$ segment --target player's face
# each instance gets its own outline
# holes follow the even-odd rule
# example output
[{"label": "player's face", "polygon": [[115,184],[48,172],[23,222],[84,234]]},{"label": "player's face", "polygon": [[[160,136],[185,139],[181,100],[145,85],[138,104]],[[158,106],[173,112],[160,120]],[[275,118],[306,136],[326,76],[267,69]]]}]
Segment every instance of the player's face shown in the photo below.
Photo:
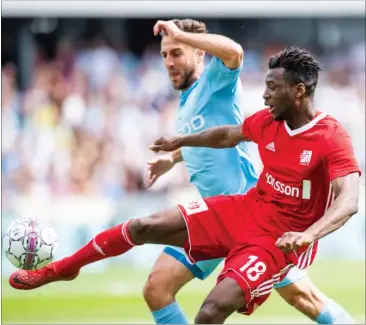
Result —
[{"label": "player's face", "polygon": [[168,72],[171,81],[174,88],[178,90],[182,90],[188,88],[192,84],[196,70],[200,60],[198,54],[199,54],[197,50],[189,46],[173,41],[169,36],[164,36],[161,43],[161,54],[163,58],[165,66]]},{"label": "player's face", "polygon": [[271,69],[267,72],[265,80],[266,86],[263,96],[266,106],[269,106],[269,110],[275,120],[282,120],[286,119],[286,115],[290,112],[291,108],[294,104],[294,100],[293,95],[292,88],[284,78],[284,74],[285,70],[282,68],[277,68],[275,69]]}]

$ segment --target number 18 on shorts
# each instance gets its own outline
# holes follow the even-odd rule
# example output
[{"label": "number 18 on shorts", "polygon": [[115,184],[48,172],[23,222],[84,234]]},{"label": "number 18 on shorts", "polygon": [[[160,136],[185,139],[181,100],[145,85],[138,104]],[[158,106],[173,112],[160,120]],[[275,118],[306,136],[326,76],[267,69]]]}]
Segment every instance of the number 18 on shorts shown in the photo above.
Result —
[{"label": "number 18 on shorts", "polygon": [[267,251],[260,247],[256,246],[252,246],[235,250],[227,257],[223,271],[220,274],[218,278],[218,283],[227,277],[233,278],[239,284],[243,291],[245,304],[238,312],[248,315],[252,314],[256,308],[260,306],[270,295],[275,284],[281,281],[290,266],[278,273],[278,268],[274,259]]}]

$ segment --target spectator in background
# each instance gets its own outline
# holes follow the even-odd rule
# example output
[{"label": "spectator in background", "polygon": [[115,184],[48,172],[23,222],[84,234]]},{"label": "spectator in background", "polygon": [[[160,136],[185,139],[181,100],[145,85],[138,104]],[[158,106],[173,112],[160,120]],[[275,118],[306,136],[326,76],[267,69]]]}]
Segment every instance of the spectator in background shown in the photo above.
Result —
[{"label": "spectator in background", "polygon": [[[34,68],[29,86],[23,93],[19,91],[16,84],[16,68],[9,63],[2,68],[2,108],[3,124],[2,171],[4,196],[24,194],[25,189],[42,188],[44,192],[59,196],[74,193],[85,195],[92,193],[117,200],[126,193],[144,190],[143,182],[146,164],[150,154],[147,149],[152,140],[163,134],[174,132],[174,114],[171,108],[176,106],[177,96],[173,94],[158,52],[153,46],[149,46],[139,59],[122,46],[120,53],[108,46],[103,37],[99,36],[89,42],[83,39],[75,43],[63,38],[57,46],[56,58],[49,62],[40,60]],[[360,163],[364,171],[365,119],[365,94],[364,79],[364,44],[352,44],[349,49],[320,60],[329,63],[315,100],[330,114],[341,120],[353,138]],[[253,46],[248,52],[248,65],[242,77],[246,94],[246,115],[253,113],[255,109],[262,106],[262,81],[264,51],[270,50],[268,46],[262,51]],[[188,184],[184,166],[180,166],[173,174],[159,181],[154,190],[164,190],[168,188],[179,188]]]}]

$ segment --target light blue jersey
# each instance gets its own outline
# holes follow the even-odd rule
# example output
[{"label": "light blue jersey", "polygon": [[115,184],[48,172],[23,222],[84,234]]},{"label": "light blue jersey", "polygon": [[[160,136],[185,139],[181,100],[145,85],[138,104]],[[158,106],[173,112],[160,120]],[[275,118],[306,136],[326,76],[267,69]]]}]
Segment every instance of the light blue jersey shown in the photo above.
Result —
[{"label": "light blue jersey", "polygon": [[[176,125],[178,133],[195,133],[212,127],[233,124],[237,125],[243,123],[243,116],[240,108],[243,101],[243,91],[239,75],[241,67],[231,70],[224,65],[220,59],[214,57],[199,78],[191,87],[181,93]],[[181,148],[183,158],[190,176],[190,182],[196,186],[202,197],[213,196],[223,194],[233,194],[244,193],[256,184],[258,177],[248,153],[247,144],[244,142],[234,148],[220,149],[189,147]]]}]

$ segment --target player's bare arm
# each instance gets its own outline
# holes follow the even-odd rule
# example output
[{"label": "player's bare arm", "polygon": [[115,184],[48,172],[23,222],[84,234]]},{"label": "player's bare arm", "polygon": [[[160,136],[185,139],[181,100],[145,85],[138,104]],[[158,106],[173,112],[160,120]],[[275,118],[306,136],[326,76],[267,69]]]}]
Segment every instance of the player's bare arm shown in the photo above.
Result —
[{"label": "player's bare arm", "polygon": [[332,185],[335,195],[335,199],[333,203],[325,213],[323,217],[316,222],[310,227],[306,231],[313,239],[315,241],[333,232],[341,227],[358,211],[359,191],[359,173],[355,172],[343,177],[336,178],[332,181]]},{"label": "player's bare arm", "polygon": [[175,166],[176,163],[183,161],[182,154],[180,148],[170,153],[159,156],[147,162],[148,166],[145,183],[147,188],[151,187],[156,181],[159,177],[166,173]]},{"label": "player's bare arm", "polygon": [[239,44],[228,38],[222,35],[210,34],[188,33],[181,30],[177,27],[173,21],[163,21],[159,20],[154,27],[154,34],[157,35],[162,32],[177,41],[202,50],[216,57],[220,58],[227,67],[231,69],[235,69],[239,67],[243,59],[243,49]]},{"label": "player's bare arm", "polygon": [[221,148],[226,148],[233,147],[244,141],[251,141],[244,137],[242,133],[242,125],[228,125],[226,126],[221,126],[212,128],[193,134],[171,137],[164,137],[156,140],[154,144],[150,146],[150,149],[155,152],[164,151],[170,152],[178,149],[182,147],[198,147]]},{"label": "player's bare arm", "polygon": [[309,245],[342,227],[358,210],[359,190],[359,173],[355,172],[343,177],[338,177],[332,181],[332,186],[334,191],[335,199],[329,208],[322,217],[305,231],[303,232],[286,232],[275,244],[284,251],[287,252],[298,249],[300,247]]}]

